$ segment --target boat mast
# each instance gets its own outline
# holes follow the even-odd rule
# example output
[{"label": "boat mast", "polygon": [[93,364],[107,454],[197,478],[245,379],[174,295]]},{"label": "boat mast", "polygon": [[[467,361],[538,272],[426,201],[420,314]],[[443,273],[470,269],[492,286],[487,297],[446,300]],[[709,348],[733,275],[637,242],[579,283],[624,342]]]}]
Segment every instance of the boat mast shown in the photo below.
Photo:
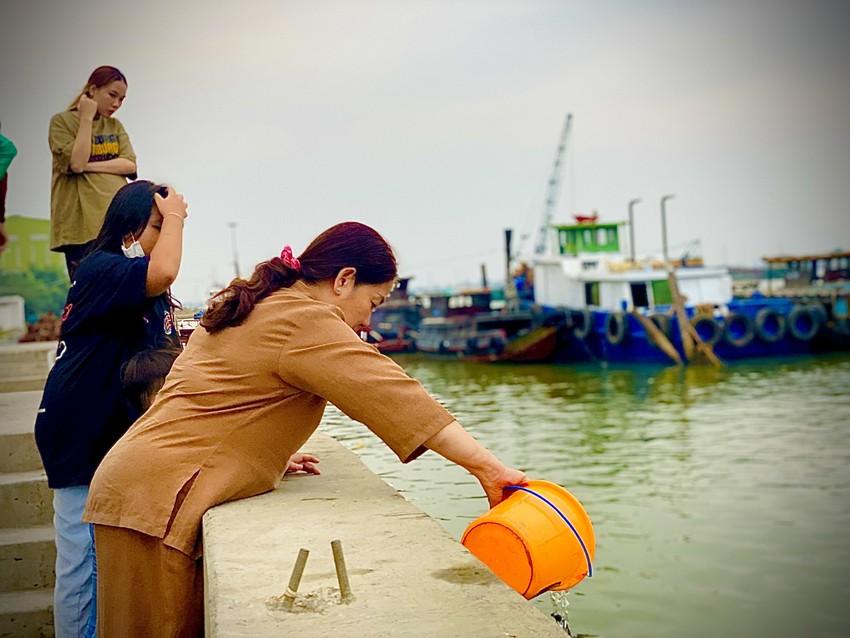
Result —
[{"label": "boat mast", "polygon": [[557,150],[551,176],[548,183],[548,190],[545,203],[542,222],[539,231],[538,240],[535,249],[536,255],[541,255],[547,252],[549,230],[551,225],[559,194],[563,161],[571,126],[572,114],[567,114]]}]

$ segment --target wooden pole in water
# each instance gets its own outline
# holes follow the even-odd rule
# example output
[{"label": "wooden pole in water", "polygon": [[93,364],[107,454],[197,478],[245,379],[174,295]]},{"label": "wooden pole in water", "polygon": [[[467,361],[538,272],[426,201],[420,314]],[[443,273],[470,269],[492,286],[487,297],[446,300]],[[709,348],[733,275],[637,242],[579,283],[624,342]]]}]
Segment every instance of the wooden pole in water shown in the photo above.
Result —
[{"label": "wooden pole in water", "polygon": [[643,327],[648,337],[666,354],[678,365],[683,365],[681,357],[667,337],[650,318],[646,317],[633,309],[631,313]]},{"label": "wooden pole in water", "polygon": [[684,305],[684,299],[680,294],[674,266],[668,265],[668,278],[672,299],[673,307],[674,307],[686,360],[689,362],[694,359],[695,352],[695,348],[691,330],[689,328],[691,325],[686,313]]},{"label": "wooden pole in water", "polygon": [[506,303],[505,307],[507,311],[515,311],[518,306],[517,292],[513,280],[511,268],[512,264],[511,244],[512,242],[512,229],[505,229],[504,233],[505,239],[505,257],[506,255],[505,270],[504,297]]},{"label": "wooden pole in water", "polygon": [[717,367],[723,367],[722,361],[714,354],[712,346],[702,340],[692,323],[688,322],[689,331],[695,343],[697,349],[704,358]]},{"label": "wooden pole in water", "polygon": [[286,592],[284,594],[283,606],[286,611],[291,611],[296,595],[298,587],[300,583],[309,553],[309,550],[301,548],[295,563]]}]

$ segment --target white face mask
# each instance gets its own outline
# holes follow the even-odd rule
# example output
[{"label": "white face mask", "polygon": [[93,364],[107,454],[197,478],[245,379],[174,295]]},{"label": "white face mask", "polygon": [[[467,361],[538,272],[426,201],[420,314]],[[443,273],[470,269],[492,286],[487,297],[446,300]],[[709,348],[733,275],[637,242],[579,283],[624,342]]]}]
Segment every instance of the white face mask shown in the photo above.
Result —
[{"label": "white face mask", "polygon": [[134,239],[129,247],[125,247],[122,242],[121,248],[124,255],[128,258],[138,258],[146,256],[138,240],[137,239],[131,234],[131,238]]}]

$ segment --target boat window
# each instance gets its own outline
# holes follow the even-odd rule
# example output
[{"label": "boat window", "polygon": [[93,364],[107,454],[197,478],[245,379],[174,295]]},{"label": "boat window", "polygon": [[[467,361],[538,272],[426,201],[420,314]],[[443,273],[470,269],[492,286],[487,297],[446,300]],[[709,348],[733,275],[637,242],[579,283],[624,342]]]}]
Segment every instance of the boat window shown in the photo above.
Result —
[{"label": "boat window", "polygon": [[598,265],[598,261],[586,261],[582,263],[582,269],[588,271],[597,269]]},{"label": "boat window", "polygon": [[603,246],[607,243],[606,238],[607,240],[607,234],[606,229],[600,227],[597,231],[597,243],[599,246]]},{"label": "boat window", "polygon": [[599,282],[585,282],[585,305],[590,306],[599,306]]},{"label": "boat window", "polygon": [[559,247],[562,254],[575,255],[577,254],[577,244],[575,232],[564,230],[559,231]]},{"label": "boat window", "polygon": [[669,281],[665,280],[656,280],[651,282],[653,301],[655,305],[664,305],[672,303],[672,294],[670,288]]},{"label": "boat window", "polygon": [[632,304],[636,307],[649,307],[649,298],[647,290],[647,284],[644,282],[633,282],[630,284],[632,299]]},{"label": "boat window", "polygon": [[471,307],[473,302],[472,297],[468,295],[460,295],[458,296],[454,296],[449,299],[449,308],[462,308]]}]

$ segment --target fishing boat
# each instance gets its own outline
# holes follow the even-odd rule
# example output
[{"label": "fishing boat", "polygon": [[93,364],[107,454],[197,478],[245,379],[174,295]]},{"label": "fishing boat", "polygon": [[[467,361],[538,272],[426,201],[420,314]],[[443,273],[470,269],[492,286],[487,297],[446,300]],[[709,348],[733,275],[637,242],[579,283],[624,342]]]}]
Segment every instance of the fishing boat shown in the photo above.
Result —
[{"label": "fishing boat", "polygon": [[746,299],[733,296],[732,279],[726,267],[706,267],[700,258],[689,255],[674,261],[663,258],[638,260],[621,252],[619,232],[626,222],[605,223],[595,220],[579,222],[552,226],[553,249],[536,257],[533,263],[533,299],[546,312],[565,313],[569,322],[568,340],[561,349],[564,360],[654,361],[663,362],[688,360],[688,343],[708,347],[719,360],[813,352],[828,345],[836,322],[846,325],[846,296],[843,319],[840,304],[826,304],[821,299],[799,296],[753,294]]},{"label": "fishing boat", "polygon": [[797,255],[766,256],[762,258],[766,265],[764,276],[758,287],[758,293],[771,298],[778,297],[790,299],[797,304],[812,305],[823,308],[822,315],[826,329],[822,331],[816,344],[820,349],[829,350],[850,348],[850,322],[848,308],[850,304],[850,251],[836,250],[831,252]]},{"label": "fishing boat", "polygon": [[434,293],[423,296],[423,311],[427,316],[422,317],[415,339],[416,352],[431,356],[485,362],[542,362],[552,360],[559,341],[559,331],[566,326],[566,316],[555,312],[546,315],[524,310],[491,310],[492,293],[488,287],[445,293]]},{"label": "fishing boat", "polygon": [[[745,296],[735,295],[729,268],[706,266],[696,250],[701,244],[695,239],[679,258],[670,259],[667,247],[665,204],[673,195],[661,197],[663,255],[659,257],[636,259],[632,208],[640,199],[629,201],[629,222],[603,222],[596,210],[590,215],[574,215],[574,223],[553,224],[572,118],[568,113],[559,141],[531,265],[531,286],[526,275],[515,285],[519,296],[521,287],[543,314],[554,313],[566,316],[569,329],[559,333],[565,335],[556,352],[560,361],[595,360],[679,363],[701,357],[719,365],[725,359],[794,354],[834,348],[846,341],[847,293],[834,293],[832,303],[822,296],[787,293],[802,283],[846,281],[849,253],[832,254],[827,261],[809,258],[783,260],[789,276],[798,273],[794,283],[786,276],[787,289],[776,295],[757,292]],[[630,233],[628,256],[621,248],[620,231],[625,226]],[[512,255],[507,234],[509,271]]]},{"label": "fishing boat", "polygon": [[409,294],[408,287],[411,277],[400,278],[387,300],[372,312],[370,329],[365,335],[365,340],[375,345],[382,353],[389,354],[409,353],[415,350],[414,338],[422,317],[422,305],[420,300],[415,296]]}]

